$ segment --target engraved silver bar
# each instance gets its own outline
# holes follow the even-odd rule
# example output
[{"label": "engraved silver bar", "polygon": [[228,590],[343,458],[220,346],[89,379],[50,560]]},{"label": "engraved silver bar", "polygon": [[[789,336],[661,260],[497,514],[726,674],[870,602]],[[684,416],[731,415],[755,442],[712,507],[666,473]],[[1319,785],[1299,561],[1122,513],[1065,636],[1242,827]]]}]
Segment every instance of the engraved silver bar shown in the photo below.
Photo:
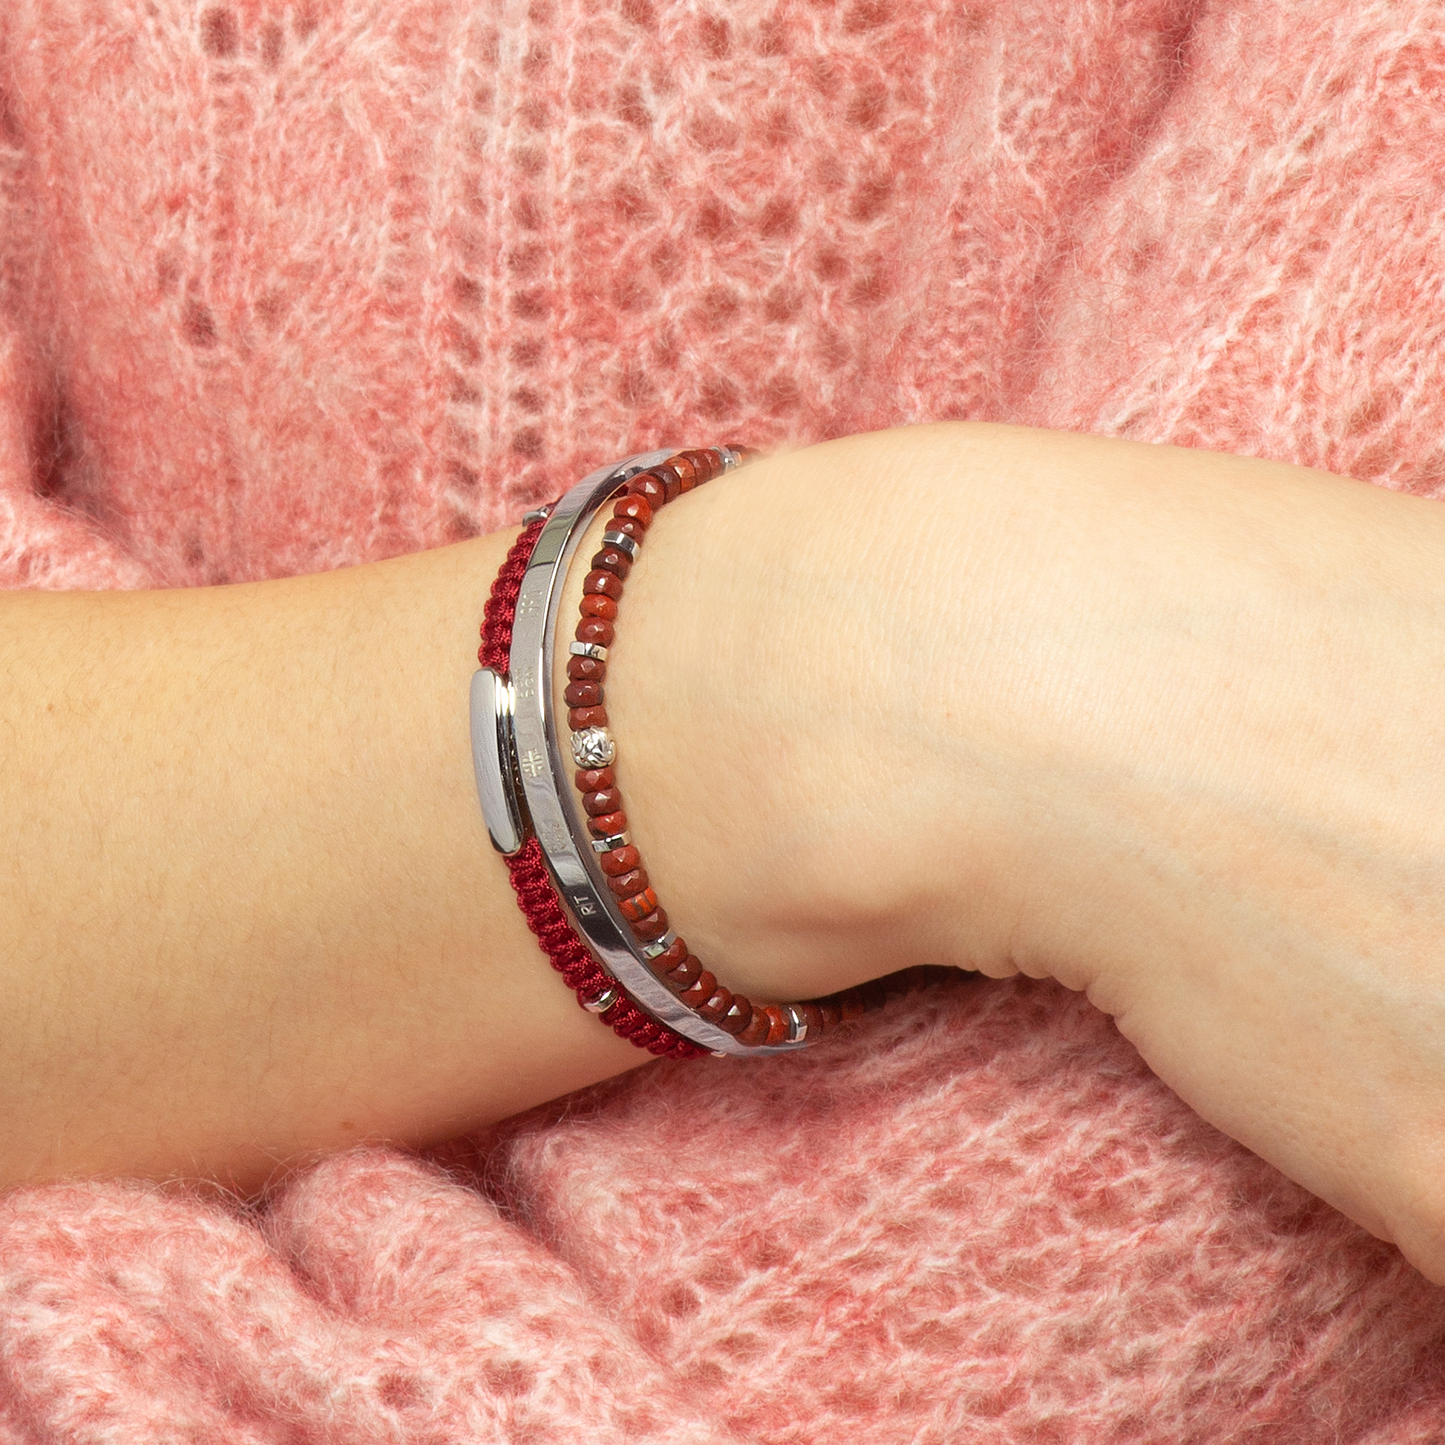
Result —
[{"label": "engraved silver bar", "polygon": [[676,447],[636,455],[595,471],[578,483],[556,504],[541,533],[521,583],[514,621],[509,667],[515,706],[512,724],[525,808],[563,902],[583,937],[623,988],[652,1016],[708,1050],[752,1056],[795,1049],[794,1043],[749,1047],[687,1008],[649,969],[608,887],[572,785],[570,744],[555,715],[552,682],[557,617],[567,569],[588,524],[599,509],[635,475],[668,459]]},{"label": "engraved silver bar", "polygon": [[525,840],[525,823],[514,785],[513,702],[511,684],[490,668],[481,668],[473,675],[470,691],[470,729],[476,786],[491,842],[499,852],[508,857],[520,850]]}]

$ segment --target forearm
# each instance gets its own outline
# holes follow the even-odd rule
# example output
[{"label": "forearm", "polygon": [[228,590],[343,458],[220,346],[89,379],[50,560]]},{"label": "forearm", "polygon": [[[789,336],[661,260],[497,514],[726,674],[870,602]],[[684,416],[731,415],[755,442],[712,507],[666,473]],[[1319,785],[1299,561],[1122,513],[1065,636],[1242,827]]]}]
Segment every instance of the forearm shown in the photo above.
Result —
[{"label": "forearm", "polygon": [[[944,426],[854,438],[756,464],[665,509],[629,582],[607,689],[631,825],[668,913],[722,981],[763,999],[817,994],[918,961],[1056,976],[1114,1013],[1156,1068],[1202,1111],[1381,1233],[1402,1232],[1336,1143],[1369,1131],[1358,1081],[1321,1077],[1351,1048],[1362,1072],[1412,1067],[1315,1015],[1282,1035],[1279,1011],[1327,999],[1433,998],[1444,924],[1442,793],[1433,768],[1445,706],[1444,514],[1434,506],[1273,464],[1008,429]],[[218,1174],[250,1186],[280,1161],[363,1138],[436,1139],[646,1061],[578,1008],[528,934],[475,806],[465,705],[481,606],[507,542],[496,538],[326,577],[190,593],[0,598],[7,742],[0,931],[6,1003],[0,1179],[107,1170]],[[1417,1033],[1442,1021],[1417,1007],[1407,1022]]]}]

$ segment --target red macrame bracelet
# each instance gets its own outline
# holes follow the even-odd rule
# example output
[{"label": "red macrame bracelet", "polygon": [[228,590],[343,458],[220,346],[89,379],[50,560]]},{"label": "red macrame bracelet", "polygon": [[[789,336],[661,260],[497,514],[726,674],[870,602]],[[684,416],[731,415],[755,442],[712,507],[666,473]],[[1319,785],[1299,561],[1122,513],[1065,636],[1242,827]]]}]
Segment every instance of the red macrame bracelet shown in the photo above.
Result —
[{"label": "red macrame bracelet", "polygon": [[[584,1005],[605,996],[612,986],[610,979],[567,920],[543,859],[536,837],[529,838],[519,852],[505,859],[520,907],[543,952]],[[503,562],[485,608],[479,662],[503,675],[508,671],[514,617],[521,581],[544,523],[541,518],[526,526]],[[599,1016],[621,1036],[652,1053],[673,1058],[693,1058],[708,1051],[650,1018],[620,992],[615,1002]]]}]

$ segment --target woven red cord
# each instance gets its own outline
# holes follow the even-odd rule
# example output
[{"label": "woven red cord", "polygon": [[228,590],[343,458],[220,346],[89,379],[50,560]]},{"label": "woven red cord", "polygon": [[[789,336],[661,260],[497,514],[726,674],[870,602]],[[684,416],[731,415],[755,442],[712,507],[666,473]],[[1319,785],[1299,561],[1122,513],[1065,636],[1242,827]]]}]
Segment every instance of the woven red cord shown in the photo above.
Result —
[{"label": "woven red cord", "polygon": [[[567,920],[535,836],[527,840],[521,851],[505,860],[522,911],[543,952],[580,1001],[598,998],[607,987],[616,987]],[[545,521],[537,520],[527,526],[509,552],[499,572],[485,608],[479,662],[503,676],[509,673],[514,614],[523,576]],[[599,1016],[622,1037],[653,1054],[676,1058],[694,1058],[708,1051],[647,1016],[619,990],[619,1000]]]}]

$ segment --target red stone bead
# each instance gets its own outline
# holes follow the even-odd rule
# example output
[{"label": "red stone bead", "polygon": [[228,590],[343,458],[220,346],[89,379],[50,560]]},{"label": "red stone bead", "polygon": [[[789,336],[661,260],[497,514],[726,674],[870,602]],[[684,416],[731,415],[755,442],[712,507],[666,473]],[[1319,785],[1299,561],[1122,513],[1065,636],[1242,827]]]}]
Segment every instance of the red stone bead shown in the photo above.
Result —
[{"label": "red stone bead", "polygon": [[765,1042],[769,1045],[774,1045],[787,1040],[791,1027],[789,1020],[781,1008],[776,1005],[769,1005],[764,1008],[763,1012],[769,1020],[769,1029]]},{"label": "red stone bead", "polygon": [[574,634],[577,641],[603,646],[611,646],[615,637],[615,630],[609,620],[598,617],[584,615],[578,624]]},{"label": "red stone bead", "polygon": [[599,839],[617,835],[626,831],[627,819],[624,812],[619,811],[614,813],[587,818],[587,826],[590,834]]},{"label": "red stone bead", "polygon": [[716,449],[709,448],[689,451],[684,453],[693,464],[696,476],[695,484],[700,485],[716,477],[723,470],[720,456]]},{"label": "red stone bead", "polygon": [[606,675],[606,663],[594,658],[582,656],[571,656],[567,664],[567,676],[574,681],[593,681],[602,684]]},{"label": "red stone bead", "polygon": [[810,1002],[793,1005],[796,1010],[807,1024],[809,1041],[813,1039],[823,1032],[825,1026],[822,1012],[818,1006]]},{"label": "red stone bead", "polygon": [[731,1006],[733,997],[729,989],[718,985],[711,997],[695,1009],[699,1016],[712,1023],[718,1023]]},{"label": "red stone bead", "polygon": [[608,880],[608,887],[618,898],[626,898],[640,893],[650,887],[650,881],[645,868],[635,868],[626,873]]},{"label": "red stone bead", "polygon": [[700,961],[694,956],[686,955],[683,959],[667,971],[665,976],[678,992],[690,987],[703,971]]},{"label": "red stone bead", "polygon": [[749,1046],[757,1046],[766,1042],[770,1029],[770,1021],[764,1009],[753,1006],[751,1016],[748,1022],[736,1035],[740,1042]]},{"label": "red stone bead", "polygon": [[688,958],[688,950],[685,940],[679,937],[662,953],[651,960],[651,966],[656,972],[667,973]]},{"label": "red stone bead", "polygon": [[837,996],[837,1000],[843,1020],[850,1021],[862,1016],[865,1011],[864,1003],[856,989],[849,989]]},{"label": "red stone bead", "polygon": [[584,707],[574,707],[569,710],[569,727],[573,732],[595,727],[607,727],[608,717],[605,706],[595,705]]},{"label": "red stone bead", "polygon": [[645,497],[636,495],[625,495],[613,503],[613,517],[622,520],[631,520],[637,522],[645,530],[650,524],[653,518],[653,508]]},{"label": "red stone bead", "polygon": [[697,477],[696,470],[687,453],[681,453],[669,459],[666,469],[676,477],[676,491],[668,478],[663,478],[668,484],[669,501],[674,499],[676,495],[692,490],[696,483]]},{"label": "red stone bead", "polygon": [[623,534],[630,537],[640,546],[645,536],[645,525],[631,518],[621,518],[614,516],[609,529]]},{"label": "red stone bead", "polygon": [[579,792],[588,793],[614,787],[615,780],[612,768],[608,767],[600,769],[579,769],[574,774],[574,782]]},{"label": "red stone bead", "polygon": [[589,792],[583,795],[583,807],[589,816],[602,816],[618,811],[622,801],[620,791],[613,786],[605,789]]},{"label": "red stone bead", "polygon": [[603,688],[594,682],[571,682],[564,691],[564,699],[569,707],[589,707],[601,705],[603,701]]},{"label": "red stone bead", "polygon": [[661,476],[654,472],[644,472],[633,479],[628,485],[628,492],[631,496],[646,500],[652,508],[654,512],[665,504],[668,499],[666,485]]},{"label": "red stone bead", "polygon": [[604,874],[610,876],[619,876],[640,866],[640,853],[636,847],[629,844],[602,854],[598,860]]},{"label": "red stone bead", "polygon": [[615,621],[619,611],[617,601],[602,595],[591,594],[583,597],[579,611],[584,618],[595,617],[610,622]]},{"label": "red stone bead", "polygon": [[631,570],[632,560],[626,553],[613,546],[607,546],[593,556],[590,563],[592,569],[614,574],[620,579],[626,579]]},{"label": "red stone bead", "polygon": [[834,1028],[842,1021],[842,1013],[835,999],[820,999],[816,1003],[823,1020],[823,1026],[825,1030]]},{"label": "red stone bead", "polygon": [[661,907],[632,925],[632,932],[637,939],[645,943],[661,938],[668,930],[668,917]]},{"label": "red stone bead", "polygon": [[650,888],[646,888],[640,893],[632,897],[621,899],[618,906],[624,918],[631,922],[637,922],[652,914],[657,908],[658,900],[655,892]]},{"label": "red stone bead", "polygon": [[598,569],[589,571],[584,578],[583,589],[584,594],[597,594],[611,598],[615,601],[622,599],[624,588],[621,579],[612,573]]},{"label": "red stone bead", "polygon": [[653,469],[653,473],[664,486],[664,502],[671,502],[681,494],[681,474],[675,458]]},{"label": "red stone bead", "polygon": [[740,1035],[747,1027],[753,1016],[753,1009],[751,1003],[745,996],[734,994],[726,1011],[715,1021],[720,1028],[732,1035]]},{"label": "red stone bead", "polygon": [[716,979],[710,971],[703,969],[691,985],[679,995],[680,1000],[691,1008],[697,1008],[711,997],[718,987]]}]

